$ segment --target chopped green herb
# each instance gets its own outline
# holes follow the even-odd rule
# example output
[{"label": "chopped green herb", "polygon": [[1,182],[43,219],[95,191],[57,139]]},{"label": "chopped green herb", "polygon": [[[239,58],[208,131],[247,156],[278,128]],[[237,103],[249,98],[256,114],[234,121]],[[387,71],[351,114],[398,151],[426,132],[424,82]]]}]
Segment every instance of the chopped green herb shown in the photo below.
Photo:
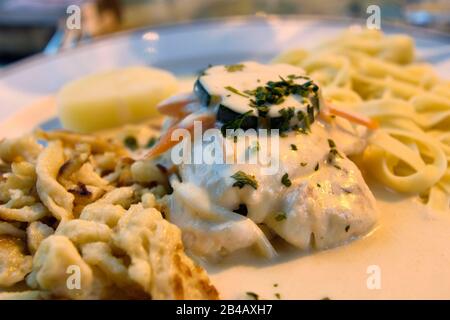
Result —
[{"label": "chopped green herb", "polygon": [[327,159],[327,161],[329,164],[333,164],[336,159],[336,157],[342,157],[337,150],[338,149],[331,148],[333,149],[330,149]]},{"label": "chopped green herb", "polygon": [[260,145],[259,141],[256,141],[256,142],[252,148],[251,146],[251,149],[257,152],[260,150]]},{"label": "chopped green herb", "polygon": [[308,164],[306,162],[302,162],[299,164],[303,167],[304,167]]},{"label": "chopped green herb", "polygon": [[328,143],[330,148],[336,148],[336,144],[335,143],[332,139],[328,139]]},{"label": "chopped green herb", "polygon": [[298,128],[302,130],[302,134],[303,133],[311,132],[311,131],[310,127],[311,123],[310,117],[306,115],[303,111],[299,110],[297,113],[297,118],[299,122]]},{"label": "chopped green herb", "polygon": [[296,151],[298,150],[297,146],[294,144],[289,145],[291,146],[291,150]]},{"label": "chopped green herb", "polygon": [[290,120],[294,117],[295,111],[296,110],[292,107],[290,107],[286,109],[284,108],[280,110],[279,109],[279,114],[280,114],[282,118],[282,122],[279,129],[281,134],[289,130],[289,128]]},{"label": "chopped green herb", "polygon": [[253,292],[246,292],[246,294],[255,300],[259,300],[259,295]]},{"label": "chopped green herb", "polygon": [[258,115],[262,117],[265,117],[267,114],[269,110],[269,106],[265,105],[256,105],[254,100],[252,99],[250,99],[250,103],[249,106],[258,110]]},{"label": "chopped green herb", "polygon": [[229,86],[226,86],[225,89],[233,93],[241,96],[246,98],[250,98],[248,97],[250,96],[246,95],[233,87]]},{"label": "chopped green herb", "polygon": [[126,136],[123,142],[126,147],[131,150],[136,150],[138,148],[138,144],[136,138],[132,136]]},{"label": "chopped green herb", "polygon": [[221,131],[224,136],[226,135],[226,130],[229,129],[235,130],[240,129],[245,119],[253,113],[253,111],[251,110],[246,112],[245,113],[238,116],[234,119],[226,123],[221,127]]},{"label": "chopped green herb", "polygon": [[231,72],[242,71],[245,66],[242,64],[235,64],[231,65],[226,65],[225,67],[228,72]]},{"label": "chopped green herb", "polygon": [[335,164],[333,165],[336,169],[341,170],[343,169],[338,165]]},{"label": "chopped green herb", "polygon": [[330,149],[327,159],[327,163],[332,164],[337,168],[340,169],[340,167],[339,166],[335,164],[336,157],[342,157],[339,153],[336,148],[336,144],[335,143],[332,139],[328,139],[328,142]]},{"label": "chopped green herb", "polygon": [[328,297],[325,297],[320,300],[332,300]]},{"label": "chopped green herb", "polygon": [[300,75],[298,75],[291,74],[286,77],[291,80],[302,79],[308,79],[309,81],[309,77]]},{"label": "chopped green herb", "polygon": [[301,134],[308,134],[307,130],[306,130],[298,125],[294,125],[293,129],[296,133]]},{"label": "chopped green herb", "polygon": [[320,170],[319,169],[319,163],[317,163],[314,169],[316,171]]},{"label": "chopped green herb", "polygon": [[237,181],[235,182],[234,182],[232,186],[241,189],[246,185],[250,186],[256,190],[258,187],[258,183],[254,176],[250,175],[247,174],[242,171],[238,171],[230,177]]},{"label": "chopped green herb", "polygon": [[275,293],[275,297],[278,299],[281,299],[281,297],[280,293]]},{"label": "chopped green herb", "polygon": [[287,219],[287,217],[286,213],[282,212],[280,212],[275,216],[275,220],[277,221],[281,221]]},{"label": "chopped green herb", "polygon": [[309,121],[309,126],[310,128],[310,124],[314,122],[314,109],[312,105],[307,105],[307,113],[308,117],[307,118]]},{"label": "chopped green herb", "polygon": [[[260,116],[265,117],[267,113],[268,106],[281,104],[285,101],[285,97],[293,94],[302,96],[312,103],[317,100],[317,93],[318,87],[310,80],[302,84],[297,84],[292,80],[300,78],[294,75],[290,75],[287,80],[281,76],[279,76],[281,81],[268,81],[265,86],[260,86],[253,90],[249,90],[245,92],[248,96],[253,96],[256,98],[250,100],[250,106],[257,108],[260,112]],[[314,120],[313,116],[310,121],[311,122],[315,121]],[[311,110],[313,113],[313,109],[311,106]]]},{"label": "chopped green herb", "polygon": [[274,287],[278,287],[278,283],[274,283],[273,285]]},{"label": "chopped green herb", "polygon": [[350,228],[350,225],[348,225],[345,227],[345,231],[348,232]]},{"label": "chopped green herb", "polygon": [[292,184],[291,180],[289,178],[288,173],[286,173],[282,176],[281,183],[287,187],[290,187]]},{"label": "chopped green herb", "polygon": [[154,146],[157,140],[157,138],[155,137],[151,137],[148,141],[146,145],[147,148],[150,148]]}]

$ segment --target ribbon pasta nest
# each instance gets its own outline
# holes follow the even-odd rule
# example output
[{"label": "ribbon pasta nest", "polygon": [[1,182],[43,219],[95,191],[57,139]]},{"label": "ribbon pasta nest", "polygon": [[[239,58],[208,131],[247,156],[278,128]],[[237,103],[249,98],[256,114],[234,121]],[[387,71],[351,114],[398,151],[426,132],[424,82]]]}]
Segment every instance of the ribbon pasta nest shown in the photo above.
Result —
[{"label": "ribbon pasta nest", "polygon": [[276,58],[274,62],[294,64],[303,68],[321,84],[327,103],[364,114],[378,121],[381,127],[369,137],[369,145],[363,154],[363,163],[368,172],[388,187],[400,192],[419,195],[432,209],[448,211],[450,202],[450,170],[448,165],[450,156],[450,82],[439,78],[428,64],[414,61],[414,42],[410,37],[403,35],[394,35],[388,36],[376,30],[350,30],[310,51],[296,49],[285,52]]},{"label": "ribbon pasta nest", "polygon": [[[0,299],[120,299],[124,298],[155,299],[218,299],[218,293],[211,284],[205,271],[197,265],[185,254],[180,229],[163,218],[162,209],[168,184],[166,176],[156,164],[150,161],[136,162],[130,159],[128,150],[115,140],[60,131],[42,132],[14,139],[5,139],[0,142],[0,290]],[[17,286],[28,289],[24,291],[16,291]],[[45,146],[37,142],[39,138]]]}]

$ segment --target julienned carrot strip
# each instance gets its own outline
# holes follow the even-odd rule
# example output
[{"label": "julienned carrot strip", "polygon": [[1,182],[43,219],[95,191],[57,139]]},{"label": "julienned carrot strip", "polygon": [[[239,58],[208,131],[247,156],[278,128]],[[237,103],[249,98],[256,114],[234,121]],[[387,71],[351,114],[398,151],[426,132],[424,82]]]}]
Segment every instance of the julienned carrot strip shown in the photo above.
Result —
[{"label": "julienned carrot strip", "polygon": [[189,131],[192,137],[194,130],[194,122],[198,121],[202,122],[202,130],[207,129],[213,127],[216,119],[214,115],[210,114],[200,114],[187,124],[186,124],[181,121],[176,124],[169,129],[149,151],[144,157],[144,159],[149,159],[154,158],[162,154],[177,144],[182,140],[176,141],[172,140],[172,133],[177,129],[185,129]]},{"label": "julienned carrot strip", "polygon": [[346,119],[352,122],[368,127],[368,128],[373,130],[378,128],[379,126],[378,122],[374,120],[364,116],[357,114],[332,107],[328,106],[328,112],[332,114]]},{"label": "julienned carrot strip", "polygon": [[182,118],[186,116],[189,112],[184,109],[185,106],[198,100],[192,93],[185,93],[173,96],[163,101],[157,105],[157,110],[161,113],[165,115],[174,117],[178,118]]}]

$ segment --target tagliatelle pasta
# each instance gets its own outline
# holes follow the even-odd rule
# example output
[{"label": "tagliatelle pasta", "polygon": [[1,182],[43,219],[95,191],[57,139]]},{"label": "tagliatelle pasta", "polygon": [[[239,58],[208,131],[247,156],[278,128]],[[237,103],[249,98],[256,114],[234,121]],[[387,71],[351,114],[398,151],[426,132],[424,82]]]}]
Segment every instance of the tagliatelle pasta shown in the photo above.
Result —
[{"label": "tagliatelle pasta", "polygon": [[303,68],[322,85],[324,97],[329,104],[356,111],[377,120],[381,127],[369,138],[369,145],[364,154],[363,162],[372,175],[389,187],[401,192],[417,194],[425,198],[429,206],[435,209],[448,211],[450,202],[450,172],[448,164],[450,160],[450,134],[448,128],[450,124],[450,82],[439,78],[428,64],[414,61],[414,43],[411,37],[400,35],[387,36],[377,30],[356,30],[352,29],[311,51],[296,49],[281,54],[273,62],[294,64]]}]

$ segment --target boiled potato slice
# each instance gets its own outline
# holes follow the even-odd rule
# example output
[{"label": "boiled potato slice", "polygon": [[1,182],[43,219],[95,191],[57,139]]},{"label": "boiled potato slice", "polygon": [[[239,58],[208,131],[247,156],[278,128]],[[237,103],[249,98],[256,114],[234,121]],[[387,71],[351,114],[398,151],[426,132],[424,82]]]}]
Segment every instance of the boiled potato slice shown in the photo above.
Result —
[{"label": "boiled potato slice", "polygon": [[101,73],[88,76],[72,82],[63,87],[58,94],[57,101],[59,117],[64,128],[79,132],[86,133],[140,121],[158,114],[156,107],[157,103],[175,93],[178,88],[177,80],[173,75],[166,71],[158,69],[145,67],[130,67]]}]

